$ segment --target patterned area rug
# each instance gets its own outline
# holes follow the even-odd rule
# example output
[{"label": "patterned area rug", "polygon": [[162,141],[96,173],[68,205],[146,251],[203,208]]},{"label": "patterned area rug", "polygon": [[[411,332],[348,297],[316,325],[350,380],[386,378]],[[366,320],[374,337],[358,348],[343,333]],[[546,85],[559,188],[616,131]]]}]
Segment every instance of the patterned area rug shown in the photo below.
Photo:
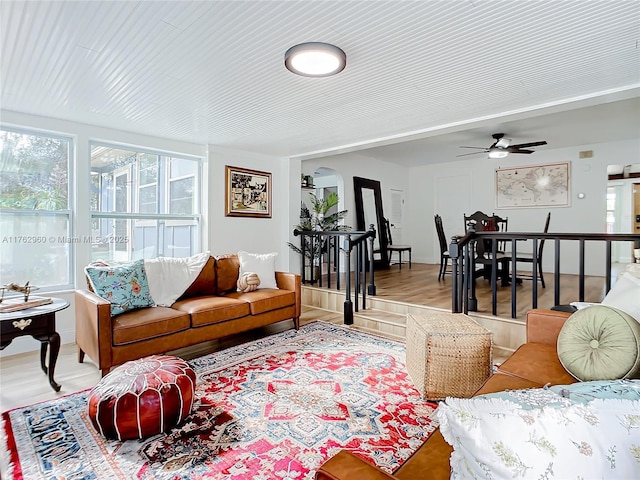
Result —
[{"label": "patterned area rug", "polygon": [[1,415],[15,479],[140,479],[311,480],[317,467],[344,447],[389,472],[401,465],[428,437],[437,425],[430,417],[436,406],[422,399],[406,373],[404,344],[324,322],[314,322],[296,330],[287,331],[190,361],[198,376],[197,401],[191,416],[181,425],[170,432],[143,440],[109,441],[100,436],[93,428],[87,416],[87,390],[51,401],[12,410]]}]

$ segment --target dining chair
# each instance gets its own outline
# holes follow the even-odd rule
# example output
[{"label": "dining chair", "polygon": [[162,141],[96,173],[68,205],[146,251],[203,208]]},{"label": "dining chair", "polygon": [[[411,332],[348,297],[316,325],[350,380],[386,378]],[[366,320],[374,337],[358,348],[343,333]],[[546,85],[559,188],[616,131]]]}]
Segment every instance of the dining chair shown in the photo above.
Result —
[{"label": "dining chair", "polygon": [[[508,228],[508,217],[503,218],[497,215],[492,214],[493,222],[493,228],[498,232],[507,232]],[[506,247],[508,243],[508,240],[498,240],[497,244],[497,248],[498,252],[505,252]]]},{"label": "dining chair", "polygon": [[492,231],[496,229],[493,223],[493,217],[486,214],[480,211],[476,211],[476,212],[468,216],[464,213],[464,231],[466,232],[468,228],[469,222],[473,221],[475,224],[475,232],[488,231]]},{"label": "dining chair", "polygon": [[440,250],[440,268],[438,276],[438,280],[443,280],[446,273],[451,273],[451,271],[447,271],[448,262],[450,258],[448,248],[447,239],[444,230],[441,216],[437,214],[434,217],[435,224],[439,242]]},{"label": "dining chair", "polygon": [[[508,222],[508,218],[502,218],[494,214],[488,215],[481,211],[477,211],[468,216],[464,213],[465,232],[470,222],[475,223],[475,232],[498,231],[506,231]],[[480,268],[474,273],[474,277],[481,276],[490,280],[493,266],[492,241],[488,239],[476,243],[476,256],[475,260],[476,266]],[[504,249],[508,241],[497,241],[497,248],[496,261],[498,275],[501,281],[501,285],[505,286],[509,284],[509,266],[510,258],[504,254]]]},{"label": "dining chair", "polygon": [[394,245],[392,239],[390,224],[389,219],[384,219],[388,242],[387,247],[387,254],[390,265],[391,261],[393,252],[397,252],[399,259],[399,268],[402,269],[402,252],[408,252],[409,256],[409,268],[411,268],[412,252],[412,247],[409,245]]},{"label": "dining chair", "polygon": [[478,268],[474,274],[474,279],[482,275],[486,280],[491,280],[494,264],[495,262],[497,278],[500,282],[501,286],[507,286],[510,284],[509,269],[509,265],[511,258],[503,252],[496,251],[495,260],[493,255],[491,241],[478,241],[475,245],[475,263]]},{"label": "dining chair", "polygon": [[[516,252],[516,263],[536,263],[537,270],[539,279],[543,288],[546,288],[542,268],[542,258],[545,239],[541,239],[538,243],[538,248],[535,260],[531,253],[524,253]],[[544,226],[543,233],[548,233],[549,226],[550,222],[551,212],[548,212]],[[518,273],[517,278],[531,280],[533,279],[533,275],[519,275]],[[516,266],[514,263],[514,269]]]}]

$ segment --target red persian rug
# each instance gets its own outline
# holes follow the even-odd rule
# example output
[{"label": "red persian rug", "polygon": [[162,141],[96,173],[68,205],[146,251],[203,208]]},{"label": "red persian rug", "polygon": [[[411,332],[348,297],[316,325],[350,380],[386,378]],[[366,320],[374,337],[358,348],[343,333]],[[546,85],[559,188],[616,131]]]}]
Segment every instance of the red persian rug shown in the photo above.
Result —
[{"label": "red persian rug", "polygon": [[2,414],[4,434],[14,479],[140,479],[311,480],[317,467],[341,449],[347,449],[391,473],[420,447],[437,425],[430,417],[437,406],[422,399],[406,373],[404,344],[325,322],[314,322],[296,330],[287,331],[190,361],[198,376],[197,401],[191,416],[170,432],[142,440],[117,441],[104,439],[93,429],[87,415],[87,390],[51,401],[15,409]]}]

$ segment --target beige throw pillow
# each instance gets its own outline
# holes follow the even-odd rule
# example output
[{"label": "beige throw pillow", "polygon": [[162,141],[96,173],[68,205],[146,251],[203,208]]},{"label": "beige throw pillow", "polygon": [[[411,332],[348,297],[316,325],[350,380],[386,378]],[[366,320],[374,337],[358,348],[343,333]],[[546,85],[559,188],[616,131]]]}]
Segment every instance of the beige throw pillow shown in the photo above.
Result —
[{"label": "beige throw pillow", "polygon": [[240,276],[237,282],[237,287],[238,291],[245,293],[255,291],[261,283],[259,277],[256,273],[252,272],[248,272],[241,275]]}]

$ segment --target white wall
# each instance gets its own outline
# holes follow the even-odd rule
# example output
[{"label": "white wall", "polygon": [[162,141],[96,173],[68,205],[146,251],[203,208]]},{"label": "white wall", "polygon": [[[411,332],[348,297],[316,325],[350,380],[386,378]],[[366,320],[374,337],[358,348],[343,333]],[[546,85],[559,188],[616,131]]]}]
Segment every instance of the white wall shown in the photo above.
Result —
[{"label": "white wall", "polygon": [[[542,230],[547,212],[552,212],[549,232],[584,233],[605,233],[607,165],[636,163],[640,157],[640,140],[630,140],[539,151],[532,156],[510,155],[504,159],[492,160],[482,157],[471,159],[450,161],[410,168],[370,158],[358,153],[343,154],[303,161],[303,171],[312,171],[322,166],[332,168],[343,176],[345,184],[345,203],[350,213],[347,223],[355,224],[355,207],[350,178],[358,176],[381,181],[385,211],[390,208],[390,189],[400,189],[405,191],[406,205],[403,214],[403,243],[412,245],[414,262],[439,264],[439,249],[433,217],[445,205],[456,211],[442,216],[447,237],[464,233],[463,213],[470,214],[477,210],[509,217],[509,232]],[[501,168],[570,161],[570,205],[566,207],[542,208],[495,209],[495,168]],[[587,275],[604,275],[604,245],[586,243]],[[561,269],[563,273],[578,273],[577,243],[573,245],[562,244],[561,249]],[[543,270],[553,272],[553,245],[545,246]],[[579,159],[579,151],[593,150],[593,158]],[[576,198],[579,192],[586,193],[583,199]],[[463,187],[456,189],[449,188],[457,183]]]},{"label": "white wall", "polygon": [[[426,212],[437,202],[434,196],[438,184],[453,176],[468,175],[471,180],[469,193],[460,192],[469,199],[469,214],[477,210],[509,217],[509,228],[511,232],[542,230],[547,212],[551,212],[550,232],[581,233],[605,233],[606,205],[607,165],[636,163],[640,152],[640,140],[584,145],[560,149],[546,149],[531,156],[511,155],[504,159],[490,160],[483,158],[422,166],[410,169],[409,175],[411,183],[408,196],[410,225],[419,225],[416,235],[423,240],[414,246],[414,256],[418,262],[439,263],[439,248],[432,217],[436,212],[430,212],[431,224],[426,229],[423,223]],[[570,161],[570,205],[566,207],[542,208],[495,209],[495,169],[544,163],[554,163]],[[587,274],[604,275],[604,246],[586,243]],[[568,273],[578,273],[577,242],[573,245],[563,243],[561,247],[561,271]],[[447,236],[463,233],[462,211],[457,222],[444,225]],[[553,245],[545,246],[543,270],[553,272]],[[593,158],[579,159],[579,151],[593,150]],[[586,194],[583,199],[576,198],[579,192]]]},{"label": "white wall", "polygon": [[[255,154],[209,145],[209,159],[210,173],[208,178],[209,202],[209,249],[212,254],[232,253],[241,250],[257,253],[277,252],[276,269],[285,271],[289,271],[289,249],[286,244],[289,239],[288,232],[292,231],[299,215],[299,206],[294,216],[289,205],[299,205],[300,197],[300,173],[291,172],[288,159]],[[272,173],[272,218],[225,217],[225,165]]]}]

